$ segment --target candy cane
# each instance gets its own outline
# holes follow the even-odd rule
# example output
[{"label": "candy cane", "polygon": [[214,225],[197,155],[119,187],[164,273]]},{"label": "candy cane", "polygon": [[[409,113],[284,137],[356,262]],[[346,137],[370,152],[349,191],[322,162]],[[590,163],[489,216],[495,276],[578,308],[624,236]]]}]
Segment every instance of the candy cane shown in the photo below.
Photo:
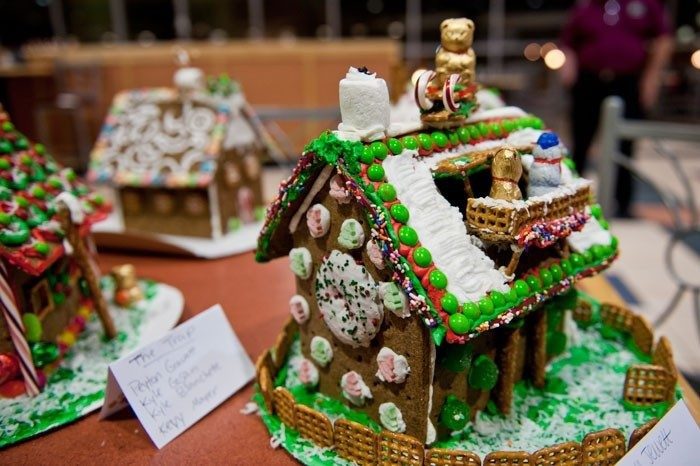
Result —
[{"label": "candy cane", "polygon": [[459,108],[459,104],[455,102],[454,97],[454,88],[460,79],[460,76],[457,74],[451,74],[444,84],[443,89],[443,101],[444,107],[454,113]]},{"label": "candy cane", "polygon": [[429,110],[433,107],[433,102],[427,98],[426,94],[426,90],[429,83],[435,76],[435,72],[431,70],[426,70],[420,74],[416,82],[414,90],[414,97],[417,104],[422,110]]},{"label": "candy cane", "polygon": [[7,323],[12,341],[19,358],[21,372],[24,379],[26,391],[29,396],[37,396],[40,392],[39,383],[37,373],[33,363],[31,352],[25,337],[24,326],[12,292],[11,288],[7,279],[7,272],[4,265],[0,264],[0,302],[2,306],[2,312]]}]

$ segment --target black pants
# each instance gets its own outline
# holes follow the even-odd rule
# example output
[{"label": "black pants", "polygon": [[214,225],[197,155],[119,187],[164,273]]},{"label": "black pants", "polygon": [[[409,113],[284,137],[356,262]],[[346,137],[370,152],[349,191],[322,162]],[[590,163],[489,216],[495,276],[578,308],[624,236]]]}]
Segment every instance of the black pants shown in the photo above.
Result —
[{"label": "black pants", "polygon": [[[619,96],[625,103],[625,118],[638,119],[643,118],[643,112],[639,100],[639,81],[637,76],[620,76],[607,80],[601,79],[597,74],[581,71],[575,84],[572,88],[572,107],[571,123],[574,142],[573,149],[573,157],[579,173],[583,173],[586,167],[587,154],[599,124],[601,108],[601,104],[606,97],[613,95]],[[629,209],[633,192],[632,178],[630,172],[619,166],[616,187],[617,215],[629,216]],[[620,152],[628,157],[632,157],[633,149],[632,141],[623,141],[620,146]]]}]

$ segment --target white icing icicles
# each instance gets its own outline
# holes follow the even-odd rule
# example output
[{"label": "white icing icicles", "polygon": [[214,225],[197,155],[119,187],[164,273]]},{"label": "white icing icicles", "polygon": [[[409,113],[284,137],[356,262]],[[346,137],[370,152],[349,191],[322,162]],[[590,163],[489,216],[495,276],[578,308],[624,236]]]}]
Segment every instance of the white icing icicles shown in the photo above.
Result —
[{"label": "white icing icicles", "polygon": [[329,210],[321,204],[315,204],[307,210],[306,216],[308,229],[310,234],[313,238],[319,238],[325,236],[329,230],[331,217]]},{"label": "white icing icicles", "polygon": [[310,313],[309,306],[307,300],[303,296],[299,295],[293,295],[289,302],[290,313],[295,320],[299,324],[303,324],[308,321]]},{"label": "white icing icicles", "polygon": [[339,96],[342,122],[338,126],[341,138],[346,132],[350,136],[365,140],[375,140],[383,137],[390,124],[390,103],[388,90],[385,80],[376,77],[376,73],[370,73],[365,69],[360,70],[351,67],[345,77],[339,83]]},{"label": "white icing icicles", "polygon": [[343,396],[356,406],[362,406],[365,402],[365,400],[373,398],[371,391],[364,381],[361,375],[354,371],[351,371],[346,373],[342,376],[340,385],[342,390]]},{"label": "white icing icicles", "polygon": [[376,374],[377,378],[384,382],[395,383],[399,384],[404,382],[410,372],[410,367],[405,356],[399,355],[389,348],[383,347],[378,353],[377,358],[378,370]]},{"label": "white icing icicles", "polygon": [[379,331],[383,318],[383,307],[379,298],[378,287],[376,283],[364,267],[356,263],[353,257],[334,249],[320,266],[316,275],[316,289],[315,294],[318,306],[325,323],[331,332],[343,343],[356,347],[362,346],[366,347]]}]

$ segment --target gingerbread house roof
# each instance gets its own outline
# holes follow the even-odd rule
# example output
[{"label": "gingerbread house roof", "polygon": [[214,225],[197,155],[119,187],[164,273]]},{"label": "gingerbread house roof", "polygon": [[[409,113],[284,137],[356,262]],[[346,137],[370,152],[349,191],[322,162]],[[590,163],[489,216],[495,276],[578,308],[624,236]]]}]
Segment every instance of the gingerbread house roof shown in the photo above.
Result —
[{"label": "gingerbread house roof", "polygon": [[39,275],[64,254],[63,239],[64,234],[58,221],[55,200],[62,193],[70,193],[76,197],[84,214],[84,219],[80,227],[83,234],[87,234],[92,224],[106,217],[110,207],[100,195],[90,192],[85,184],[80,181],[72,169],[61,167],[46,151],[43,145],[30,142],[23,134],[16,130],[5,111],[0,114],[0,257],[31,275]]},{"label": "gingerbread house roof", "polygon": [[[510,239],[524,247],[546,247],[565,236],[574,253],[569,258],[551,262],[538,270],[530,270],[520,277],[508,277],[480,247],[476,233],[465,222],[459,207],[452,206],[439,192],[435,180],[440,174],[440,165],[450,160],[470,160],[483,157],[479,165],[488,164],[487,153],[517,140],[524,151],[535,142],[543,127],[542,120],[531,115],[513,117],[507,112],[491,112],[488,119],[468,122],[465,126],[451,130],[413,133],[402,137],[370,142],[355,142],[338,139],[332,132],[325,133],[308,145],[292,176],[281,185],[278,196],[269,209],[258,243],[257,260],[266,261],[286,254],[293,246],[288,224],[314,185],[323,168],[330,165],[346,182],[346,187],[364,208],[372,229],[372,235],[394,272],[394,280],[406,292],[413,313],[418,315],[431,330],[435,342],[464,343],[480,334],[509,323],[547,300],[568,290],[578,279],[591,275],[608,266],[617,254],[617,242],[608,232],[598,211],[590,213],[588,182],[579,178],[562,163],[564,184],[558,192],[542,198],[507,204],[515,212],[507,214],[517,221],[535,202],[542,216],[527,224],[508,223]],[[584,206],[568,207],[562,219],[546,215],[547,209],[576,196],[584,196]],[[499,201],[486,197],[470,199],[479,202],[478,208],[498,208]],[[464,176],[458,169],[454,176]]]},{"label": "gingerbread house roof", "polygon": [[195,95],[190,99],[184,100],[176,89],[168,88],[151,88],[125,91],[116,95],[91,155],[88,179],[95,182],[110,182],[118,186],[189,187],[203,187],[212,182],[217,166],[217,159],[221,153],[230,116],[230,108],[207,95]]}]

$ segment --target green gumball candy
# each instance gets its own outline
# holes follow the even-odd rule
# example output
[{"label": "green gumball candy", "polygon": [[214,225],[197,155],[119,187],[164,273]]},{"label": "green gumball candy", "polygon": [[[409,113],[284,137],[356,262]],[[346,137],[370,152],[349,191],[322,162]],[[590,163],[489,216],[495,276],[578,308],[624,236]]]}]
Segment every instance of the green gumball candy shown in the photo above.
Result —
[{"label": "green gumball candy", "polygon": [[464,314],[457,313],[450,315],[448,322],[450,327],[455,334],[462,335],[468,333],[471,327],[471,322]]},{"label": "green gumball candy", "polygon": [[451,293],[446,293],[441,299],[440,303],[442,308],[446,313],[451,314],[458,312],[459,308],[459,304],[457,298]]},{"label": "green gumball candy", "polygon": [[547,288],[552,285],[553,281],[553,274],[548,269],[544,268],[539,271],[539,276],[542,283],[543,288]]},{"label": "green gumball candy", "polygon": [[499,375],[499,371],[497,366],[492,359],[485,355],[479,355],[473,362],[469,371],[468,382],[471,387],[481,390],[491,390],[496,384]]},{"label": "green gumball candy", "polygon": [[448,395],[442,408],[440,414],[440,423],[451,431],[458,431],[464,429],[469,419],[470,410],[468,405],[453,395]]},{"label": "green gumball candy", "polygon": [[465,316],[473,320],[477,319],[481,316],[481,312],[479,307],[477,303],[472,302],[468,302],[463,305],[463,309],[462,311]]},{"label": "green gumball candy", "polygon": [[516,292],[519,297],[527,297],[530,293],[530,288],[527,282],[521,279],[517,280],[516,280],[514,284],[514,288]]},{"label": "green gumball candy", "polygon": [[43,330],[42,323],[38,316],[33,313],[25,313],[22,315],[22,319],[25,329],[25,333],[26,339],[30,342],[36,342],[40,341],[43,334]]}]

